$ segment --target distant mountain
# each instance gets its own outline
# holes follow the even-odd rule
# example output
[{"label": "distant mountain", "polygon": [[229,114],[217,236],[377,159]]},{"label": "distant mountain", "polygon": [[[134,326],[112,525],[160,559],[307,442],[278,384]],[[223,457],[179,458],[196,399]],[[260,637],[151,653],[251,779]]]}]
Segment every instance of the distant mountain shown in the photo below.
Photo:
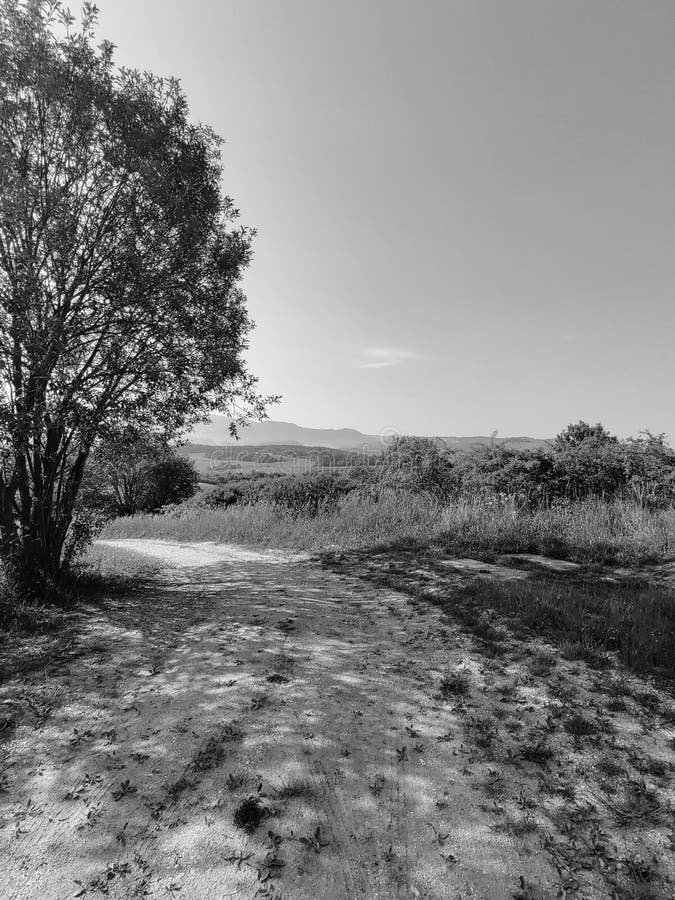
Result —
[{"label": "distant mountain", "polygon": [[[268,420],[253,423],[239,430],[239,441],[234,441],[229,432],[229,420],[226,416],[214,414],[209,422],[195,427],[188,437],[190,443],[210,446],[245,445],[298,445],[339,449],[367,448],[380,449],[385,445],[380,435],[368,435],[351,428],[333,429],[307,428],[291,423]],[[449,448],[456,449],[466,448],[476,444],[487,444],[494,439],[487,436],[474,436],[466,437],[444,436],[440,438]],[[515,447],[533,449],[549,444],[547,440],[525,437],[495,438],[497,443]]]},{"label": "distant mountain", "polygon": [[[301,427],[292,423],[265,420],[261,422],[253,422],[244,428],[239,429],[239,443],[246,445],[271,444],[289,444],[326,447],[338,449],[349,449],[369,445],[381,446],[380,436],[366,435],[354,429],[318,429]],[[214,414],[209,423],[196,426],[190,434],[189,439],[190,443],[223,446],[235,443],[229,433],[230,420],[226,416]]]}]

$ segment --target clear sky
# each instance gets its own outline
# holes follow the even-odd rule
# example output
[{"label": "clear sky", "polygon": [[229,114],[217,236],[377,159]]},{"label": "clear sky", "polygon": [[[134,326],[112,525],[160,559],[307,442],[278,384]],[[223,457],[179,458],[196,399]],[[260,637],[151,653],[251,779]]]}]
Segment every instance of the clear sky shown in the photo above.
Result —
[{"label": "clear sky", "polygon": [[224,137],[224,189],[238,202],[244,223],[258,227],[254,259],[244,285],[256,325],[248,358],[265,391],[285,395],[270,417],[318,427],[355,427],[372,434],[387,427],[423,434],[553,435],[572,420],[600,421],[622,436],[645,428],[675,434],[675,3],[669,0],[251,0],[100,0],[100,34],[116,43],[119,63],[181,78],[194,118],[209,124]]}]

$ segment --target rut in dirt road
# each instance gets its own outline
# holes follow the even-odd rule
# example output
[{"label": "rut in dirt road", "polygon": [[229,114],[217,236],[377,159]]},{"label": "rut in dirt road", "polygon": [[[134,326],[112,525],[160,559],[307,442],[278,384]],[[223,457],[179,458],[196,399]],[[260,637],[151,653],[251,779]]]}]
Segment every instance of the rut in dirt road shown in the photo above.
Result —
[{"label": "rut in dirt road", "polygon": [[[17,723],[7,739],[2,800],[0,896],[11,898],[66,898],[74,895],[218,897],[359,898],[504,898],[513,895],[522,874],[552,896],[561,875],[540,849],[536,829],[513,834],[499,826],[504,817],[478,789],[493,770],[490,759],[465,740],[467,710],[477,717],[493,678],[468,636],[452,628],[433,607],[414,607],[403,594],[323,569],[314,561],[292,556],[214,551],[194,549],[201,566],[167,571],[150,590],[105,605],[91,615],[74,660],[52,671],[24,677],[23,693],[41,691],[53,708],[44,717]],[[473,697],[441,699],[437,688],[444,671],[460,664],[472,683]],[[149,553],[189,561],[190,545],[127,541]],[[247,800],[261,815],[250,831],[235,825],[236,813]],[[536,712],[546,701],[529,696],[528,709]]]}]

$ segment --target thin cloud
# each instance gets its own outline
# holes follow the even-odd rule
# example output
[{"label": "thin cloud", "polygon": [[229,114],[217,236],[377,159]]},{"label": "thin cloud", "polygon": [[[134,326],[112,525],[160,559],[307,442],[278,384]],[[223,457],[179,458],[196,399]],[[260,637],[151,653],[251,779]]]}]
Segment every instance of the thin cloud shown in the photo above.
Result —
[{"label": "thin cloud", "polygon": [[366,360],[357,363],[357,368],[382,368],[396,366],[401,364],[407,361],[421,359],[420,355],[411,351],[400,348],[367,348],[362,352]]}]

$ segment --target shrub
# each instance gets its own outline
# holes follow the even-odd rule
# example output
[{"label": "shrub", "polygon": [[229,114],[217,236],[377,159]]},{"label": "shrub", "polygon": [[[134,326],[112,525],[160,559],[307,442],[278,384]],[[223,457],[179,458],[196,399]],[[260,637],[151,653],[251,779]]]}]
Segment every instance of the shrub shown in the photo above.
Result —
[{"label": "shrub", "polygon": [[169,504],[179,503],[194,495],[198,486],[198,475],[191,460],[180,456],[163,440],[155,437],[139,438],[134,435],[126,435],[110,441],[98,448],[86,472],[79,503],[79,509],[97,509],[109,515],[123,515],[155,510]]},{"label": "shrub", "polygon": [[447,493],[452,465],[450,455],[432,439],[409,436],[401,436],[391,442],[379,460],[379,481],[384,487],[404,489],[416,493],[427,493],[437,496]]},{"label": "shrub", "polygon": [[141,470],[141,482],[138,501],[138,511],[157,509],[168,504],[178,503],[194,495],[198,486],[198,475],[192,462],[171,452],[163,454],[156,462],[150,462]]},{"label": "shrub", "polygon": [[297,477],[291,476],[279,479],[268,484],[261,493],[261,499],[266,500],[278,509],[283,509],[295,514],[303,513],[310,516],[333,512],[337,507],[339,500],[356,489],[358,484],[345,476],[328,474],[311,474]]}]

